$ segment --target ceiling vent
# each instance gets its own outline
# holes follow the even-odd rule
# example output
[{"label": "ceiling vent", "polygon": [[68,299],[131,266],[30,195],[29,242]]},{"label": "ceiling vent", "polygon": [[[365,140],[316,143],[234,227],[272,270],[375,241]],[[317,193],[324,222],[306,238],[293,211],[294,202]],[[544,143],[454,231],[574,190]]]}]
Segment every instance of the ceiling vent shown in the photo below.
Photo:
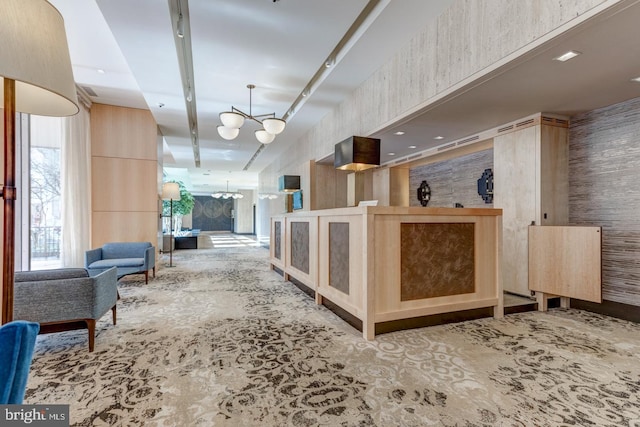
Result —
[{"label": "ceiling vent", "polygon": [[517,127],[521,127],[533,124],[535,120],[533,118],[529,119],[518,123],[517,122],[515,126]]},{"label": "ceiling vent", "polygon": [[475,141],[479,140],[479,135],[476,135],[471,137],[458,141],[456,145],[458,146],[462,145]]},{"label": "ceiling vent", "polygon": [[456,143],[455,142],[442,146],[438,147],[437,150],[438,152],[450,149],[450,148],[454,148],[456,145]]}]

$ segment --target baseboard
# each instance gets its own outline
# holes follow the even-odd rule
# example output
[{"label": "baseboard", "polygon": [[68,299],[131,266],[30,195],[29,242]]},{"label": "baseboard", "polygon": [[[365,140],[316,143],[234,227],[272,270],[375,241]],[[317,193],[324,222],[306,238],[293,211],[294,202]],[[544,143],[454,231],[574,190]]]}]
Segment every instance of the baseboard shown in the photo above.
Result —
[{"label": "baseboard", "polygon": [[640,323],[640,307],[606,300],[601,303],[595,303],[581,300],[571,299],[570,307],[621,319],[637,323]]}]

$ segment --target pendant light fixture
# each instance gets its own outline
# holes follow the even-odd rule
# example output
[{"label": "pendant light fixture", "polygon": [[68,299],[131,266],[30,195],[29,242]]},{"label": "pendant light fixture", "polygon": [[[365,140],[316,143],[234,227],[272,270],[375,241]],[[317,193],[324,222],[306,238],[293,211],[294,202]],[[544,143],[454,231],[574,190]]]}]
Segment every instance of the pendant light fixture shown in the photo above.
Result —
[{"label": "pendant light fixture", "polygon": [[248,114],[232,106],[231,110],[219,114],[222,125],[217,126],[218,133],[223,138],[227,140],[234,140],[239,134],[239,130],[243,125],[246,119],[252,120],[263,126],[262,129],[255,131],[256,139],[263,144],[269,144],[275,139],[275,135],[279,134],[285,129],[286,125],[285,120],[275,117],[275,113],[263,114],[254,116],[252,113],[252,91],[256,86],[248,83],[247,87],[250,92],[249,112]]},{"label": "pendant light fixture", "polygon": [[336,169],[359,172],[380,165],[380,139],[355,136],[353,136],[335,145],[334,158],[334,166]]},{"label": "pendant light fixture", "polygon": [[230,199],[228,198],[236,199],[240,199],[244,197],[244,195],[238,192],[230,192],[228,186],[229,181],[227,181],[227,190],[225,191],[219,191],[211,195],[214,198]]}]

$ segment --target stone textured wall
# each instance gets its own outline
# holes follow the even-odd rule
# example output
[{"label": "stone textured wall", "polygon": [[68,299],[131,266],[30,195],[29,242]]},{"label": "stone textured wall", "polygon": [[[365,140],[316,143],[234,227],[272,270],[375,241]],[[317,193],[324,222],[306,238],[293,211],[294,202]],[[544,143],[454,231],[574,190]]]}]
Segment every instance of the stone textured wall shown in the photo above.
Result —
[{"label": "stone textured wall", "polygon": [[628,304],[640,306],[640,188],[640,97],[626,102],[596,110],[571,118],[569,160],[569,224],[602,226],[602,259],[603,299]]},{"label": "stone textured wall", "polygon": [[477,181],[481,176],[485,169],[493,168],[493,148],[455,158],[410,169],[410,206],[421,206],[417,198],[417,189],[423,180],[426,180],[430,187],[432,195],[428,207],[454,207],[455,203],[459,203],[468,208],[474,207],[491,208],[494,204],[487,204],[477,193]]}]

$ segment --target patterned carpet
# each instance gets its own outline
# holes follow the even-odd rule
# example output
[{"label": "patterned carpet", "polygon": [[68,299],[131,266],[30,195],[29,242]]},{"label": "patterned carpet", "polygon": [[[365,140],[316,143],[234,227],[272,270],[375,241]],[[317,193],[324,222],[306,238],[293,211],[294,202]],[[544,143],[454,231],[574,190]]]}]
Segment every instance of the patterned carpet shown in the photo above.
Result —
[{"label": "patterned carpet", "polygon": [[94,354],[87,351],[86,330],[39,336],[25,403],[70,404],[72,425],[96,426],[496,426],[640,426],[640,325],[575,310],[558,310],[510,315],[501,320],[487,319],[379,335],[374,342],[364,341],[358,332],[269,269],[267,249],[229,244],[211,249],[183,250],[173,253],[174,268],[161,268],[147,286],[142,276],[126,278],[119,286],[118,325],[113,327],[107,314],[99,323]]}]

